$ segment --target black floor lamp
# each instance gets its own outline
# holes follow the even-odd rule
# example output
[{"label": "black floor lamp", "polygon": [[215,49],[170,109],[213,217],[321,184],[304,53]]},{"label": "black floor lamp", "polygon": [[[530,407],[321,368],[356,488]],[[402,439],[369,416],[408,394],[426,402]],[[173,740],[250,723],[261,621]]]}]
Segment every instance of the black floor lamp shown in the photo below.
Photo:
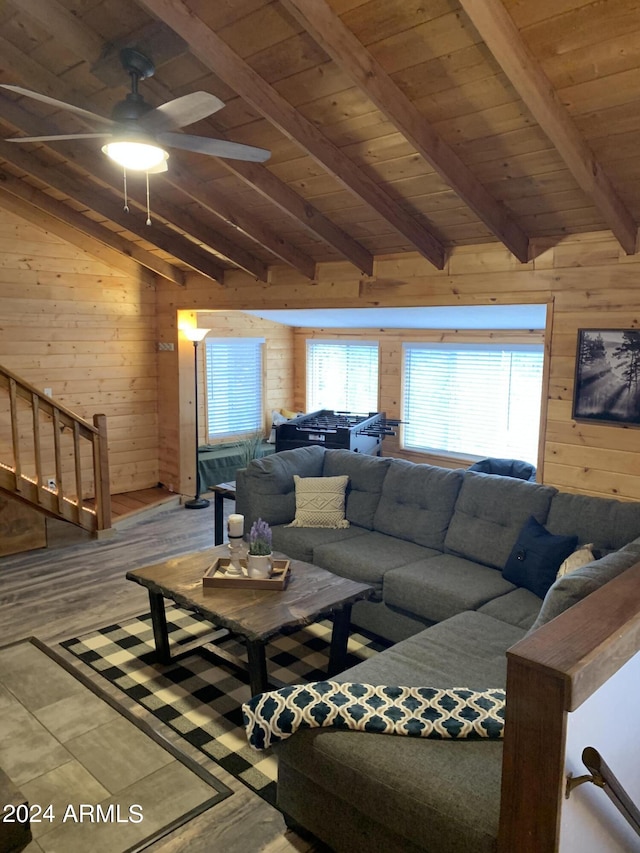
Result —
[{"label": "black floor lamp", "polygon": [[185,336],[194,343],[194,373],[195,391],[194,398],[195,420],[195,476],[196,492],[194,498],[185,502],[184,507],[191,509],[201,509],[206,507],[210,504],[209,500],[200,497],[200,480],[198,460],[198,442],[199,438],[198,421],[198,344],[206,335],[211,330],[195,327],[188,327],[183,329]]}]

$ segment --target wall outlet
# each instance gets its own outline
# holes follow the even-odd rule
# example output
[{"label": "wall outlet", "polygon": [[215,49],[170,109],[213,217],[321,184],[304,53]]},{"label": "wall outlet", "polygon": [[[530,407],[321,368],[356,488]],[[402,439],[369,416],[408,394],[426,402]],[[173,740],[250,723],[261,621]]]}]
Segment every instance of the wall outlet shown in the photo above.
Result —
[{"label": "wall outlet", "polygon": [[49,478],[47,481],[47,488],[51,489],[52,490],[56,490],[57,487],[55,478]]}]

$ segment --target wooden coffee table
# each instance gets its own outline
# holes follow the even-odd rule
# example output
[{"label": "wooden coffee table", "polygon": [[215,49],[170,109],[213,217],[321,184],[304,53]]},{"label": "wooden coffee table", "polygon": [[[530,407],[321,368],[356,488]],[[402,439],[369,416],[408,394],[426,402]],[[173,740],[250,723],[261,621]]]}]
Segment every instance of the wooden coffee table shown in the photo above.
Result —
[{"label": "wooden coffee table", "polygon": [[[374,587],[337,576],[312,564],[291,559],[291,578],[286,590],[277,591],[248,588],[203,588],[202,577],[216,558],[229,556],[227,545],[214,548],[188,554],[128,572],[126,577],[148,589],[156,652],[159,661],[166,664],[172,660],[165,611],[165,599],[172,600],[182,607],[200,614],[219,630],[210,637],[201,638],[180,648],[180,656],[206,643],[206,650],[231,663],[248,670],[250,688],[253,695],[269,689],[266,666],[265,645],[268,639],[285,628],[305,625],[322,616],[331,616],[333,624],[328,671],[329,677],[345,669],[352,604],[357,600],[370,598]],[[207,641],[220,638],[220,628],[237,636],[243,641],[247,651],[247,662],[243,661]]]}]

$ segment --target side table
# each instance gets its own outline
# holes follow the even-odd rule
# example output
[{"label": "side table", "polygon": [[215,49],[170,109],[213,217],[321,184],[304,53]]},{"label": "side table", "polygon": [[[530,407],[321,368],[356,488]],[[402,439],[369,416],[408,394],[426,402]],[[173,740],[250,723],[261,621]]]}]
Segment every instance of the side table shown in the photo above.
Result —
[{"label": "side table", "polygon": [[235,501],[236,497],[236,485],[235,481],[227,482],[209,486],[209,490],[214,493],[214,545],[218,545],[223,544],[224,538],[224,500],[227,499]]}]

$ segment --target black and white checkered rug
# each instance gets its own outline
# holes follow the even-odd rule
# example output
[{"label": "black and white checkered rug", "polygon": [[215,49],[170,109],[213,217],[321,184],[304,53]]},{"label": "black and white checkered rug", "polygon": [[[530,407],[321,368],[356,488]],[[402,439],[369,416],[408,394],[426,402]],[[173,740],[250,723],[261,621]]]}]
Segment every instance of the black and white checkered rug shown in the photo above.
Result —
[{"label": "black and white checkered rug", "polygon": [[[61,645],[76,656],[233,775],[254,790],[270,803],[274,805],[277,774],[276,756],[269,750],[259,753],[248,746],[242,721],[241,705],[251,697],[244,675],[232,666],[195,652],[167,666],[154,662],[154,643],[150,614],[119,623],[84,636],[64,641]],[[275,636],[266,647],[269,676],[288,684],[325,679],[332,623],[321,620],[301,629]],[[167,607],[167,622],[172,649],[211,632],[211,624],[194,614],[173,605]],[[348,667],[375,654],[389,644],[355,631],[348,641]],[[238,641],[229,638],[220,643],[226,650],[242,657],[244,649]]]}]

